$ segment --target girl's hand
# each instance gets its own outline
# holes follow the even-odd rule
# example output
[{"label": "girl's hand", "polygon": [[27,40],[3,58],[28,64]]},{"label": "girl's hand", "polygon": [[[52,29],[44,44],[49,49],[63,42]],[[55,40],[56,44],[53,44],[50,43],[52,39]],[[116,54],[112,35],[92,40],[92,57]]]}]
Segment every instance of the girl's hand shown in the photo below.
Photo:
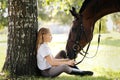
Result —
[{"label": "girl's hand", "polygon": [[75,65],[75,61],[73,60],[69,60],[68,63],[68,65],[73,66]]}]

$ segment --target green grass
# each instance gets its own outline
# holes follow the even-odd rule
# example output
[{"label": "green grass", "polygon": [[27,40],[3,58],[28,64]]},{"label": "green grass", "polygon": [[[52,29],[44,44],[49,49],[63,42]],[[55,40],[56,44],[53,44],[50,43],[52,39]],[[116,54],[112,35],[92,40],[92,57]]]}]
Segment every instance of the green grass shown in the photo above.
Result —
[{"label": "green grass", "polygon": [[[120,80],[120,62],[119,64],[120,58],[120,34],[118,33],[110,33],[108,34],[102,34],[101,39],[101,41],[99,49],[97,55],[93,58],[86,58],[82,63],[78,65],[79,68],[83,70],[90,70],[94,71],[94,76],[91,77],[87,76],[83,77],[77,76],[71,76],[64,73],[59,76],[60,77],[54,78],[46,78],[31,76],[22,76],[17,78],[17,80]],[[67,35],[53,35],[53,40],[50,44],[52,50],[54,54],[52,55],[56,55],[60,50],[65,49],[66,39],[63,38]],[[1,36],[0,34],[0,55],[0,72],[2,69],[2,67],[4,63],[6,54],[7,44],[7,36],[6,34],[2,34]],[[97,47],[97,35],[94,35],[94,37],[91,46],[89,50],[89,54],[86,56],[93,56],[95,54]],[[81,55],[78,55],[77,61],[81,60]],[[5,79],[5,76],[0,76],[0,80],[1,80]],[[60,37],[62,38],[60,42],[58,39]]]},{"label": "green grass", "polygon": [[0,34],[0,72],[2,68],[4,63],[6,54],[7,44],[7,35],[6,34],[2,34],[1,36]]},{"label": "green grass", "polygon": [[[54,78],[45,78],[41,77],[29,76],[23,76],[15,78],[12,80],[113,80],[109,78],[107,78],[104,76],[91,77],[87,76],[86,77],[74,76],[61,76]],[[0,77],[0,80],[4,80],[4,78],[2,77]],[[117,79],[117,78],[116,77],[116,79]]]}]

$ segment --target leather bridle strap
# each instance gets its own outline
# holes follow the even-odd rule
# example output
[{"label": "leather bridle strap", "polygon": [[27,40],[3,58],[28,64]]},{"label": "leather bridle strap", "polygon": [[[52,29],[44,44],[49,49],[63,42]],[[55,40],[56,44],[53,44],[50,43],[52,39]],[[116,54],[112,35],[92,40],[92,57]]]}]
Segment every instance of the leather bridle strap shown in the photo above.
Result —
[{"label": "leather bridle strap", "polygon": [[[101,19],[99,23],[99,27],[98,38],[98,44],[97,49],[94,55],[91,57],[86,56],[87,59],[88,58],[92,58],[96,56],[98,52],[100,42],[101,32]],[[83,56],[85,56],[85,55],[81,53],[79,53]],[[82,49],[83,53],[86,53],[84,50],[83,51]],[[90,46],[89,43],[88,45]],[[88,54],[89,53],[87,53],[87,54]]]},{"label": "leather bridle strap", "polygon": [[[84,29],[82,22],[82,15],[80,15],[80,25],[77,31],[77,33],[80,33],[76,35],[78,36],[76,39],[75,43],[73,47],[73,49],[77,55],[78,52],[77,49],[75,49],[79,47],[81,49],[81,46],[79,42],[81,39],[82,35],[84,35],[86,39],[86,41],[88,41],[87,36]],[[74,65],[76,65],[82,62],[86,56],[90,45],[91,44],[91,40],[88,44],[86,51],[82,53],[82,52],[79,52],[81,54],[85,53],[85,56],[84,54],[82,59],[83,60],[81,60]],[[82,50],[83,51],[83,48]]]},{"label": "leather bridle strap", "polygon": [[85,58],[86,56],[91,43],[92,42],[89,42],[87,48],[85,53],[84,51],[85,55],[84,56],[83,53],[79,52],[82,56],[83,55],[83,58],[78,62],[74,65],[77,65],[82,62]]},{"label": "leather bridle strap", "polygon": [[[83,61],[88,53],[89,48],[91,43],[91,40],[88,44],[86,51],[85,52],[82,48],[83,53],[81,52],[79,52],[83,57],[81,61],[78,62],[74,65],[77,65]],[[100,19],[99,27],[99,31],[98,40],[98,44],[97,49],[95,55],[91,57],[86,57],[88,58],[92,58],[96,56],[97,54],[100,42],[101,33],[100,35],[101,31],[101,21]],[[86,34],[84,30],[84,27],[82,31],[83,32],[84,32],[86,39],[87,41],[87,37]],[[79,45],[80,49],[82,47],[78,44],[76,45]],[[84,26],[79,26],[82,27]],[[84,52],[84,56],[83,54]],[[81,22],[81,24],[82,24],[82,23]],[[81,36],[80,35],[80,37],[81,37]],[[79,39],[80,41],[80,38]]]}]

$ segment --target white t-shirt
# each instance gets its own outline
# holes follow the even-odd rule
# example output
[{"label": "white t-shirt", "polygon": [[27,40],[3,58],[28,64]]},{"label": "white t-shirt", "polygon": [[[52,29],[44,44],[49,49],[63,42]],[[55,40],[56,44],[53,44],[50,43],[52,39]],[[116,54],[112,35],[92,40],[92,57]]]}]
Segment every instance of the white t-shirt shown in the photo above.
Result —
[{"label": "white t-shirt", "polygon": [[51,55],[51,50],[50,49],[46,43],[42,43],[44,44],[41,44],[37,51],[37,65],[40,70],[44,70],[50,68],[52,66],[46,61],[45,57],[49,55],[51,56],[52,54]]}]

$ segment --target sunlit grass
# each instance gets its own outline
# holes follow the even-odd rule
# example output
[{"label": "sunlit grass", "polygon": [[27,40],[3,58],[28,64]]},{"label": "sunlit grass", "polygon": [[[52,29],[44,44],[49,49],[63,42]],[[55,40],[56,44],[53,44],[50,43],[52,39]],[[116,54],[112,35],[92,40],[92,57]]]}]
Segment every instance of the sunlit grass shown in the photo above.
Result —
[{"label": "sunlit grass", "polygon": [[7,39],[7,34],[1,34],[0,37],[0,45],[2,43],[6,43]]},{"label": "sunlit grass", "polygon": [[6,54],[7,44],[7,35],[6,34],[2,34],[1,36],[0,34],[0,72],[2,68],[4,63]]},{"label": "sunlit grass", "polygon": [[97,66],[99,67],[97,67],[93,69],[97,72],[99,76],[102,74],[102,76],[106,76],[107,78],[116,79],[120,79],[120,70],[116,71],[113,70],[109,68],[104,68]]},{"label": "sunlit grass", "polygon": [[0,70],[1,72],[5,59],[6,54],[5,56],[5,54],[1,54],[0,59]]},{"label": "sunlit grass", "polygon": [[[108,78],[104,76],[91,77],[89,76],[82,77],[78,76],[61,76],[54,78],[46,78],[33,76],[22,76],[18,77],[11,80],[114,80],[109,78]],[[0,77],[1,80],[4,80],[4,78],[2,77]],[[116,79],[117,79],[117,78],[116,77]]]}]

